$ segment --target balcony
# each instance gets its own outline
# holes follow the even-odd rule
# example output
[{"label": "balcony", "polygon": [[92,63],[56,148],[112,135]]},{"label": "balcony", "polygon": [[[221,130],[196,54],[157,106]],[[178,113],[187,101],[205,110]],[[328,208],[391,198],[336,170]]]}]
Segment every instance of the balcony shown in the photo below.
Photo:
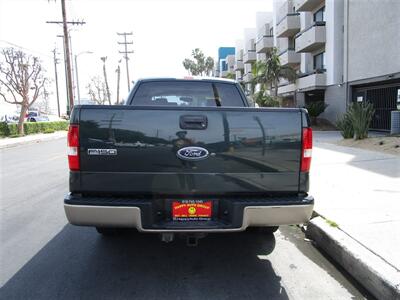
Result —
[{"label": "balcony", "polygon": [[242,72],[240,71],[236,71],[235,73],[235,77],[237,81],[243,81],[243,79]]},{"label": "balcony", "polygon": [[321,72],[325,71],[323,70],[316,70],[311,73],[305,74],[303,74],[297,79],[296,84],[297,89],[303,92],[303,91],[307,91],[317,89],[325,89],[326,83],[326,74]]},{"label": "balcony", "polygon": [[229,71],[227,70],[223,71],[220,72],[220,77],[225,78],[226,78],[227,74],[228,76]]},{"label": "balcony", "polygon": [[300,14],[298,13],[289,13],[282,18],[277,24],[276,29],[276,33],[277,37],[291,37],[293,36],[300,31]]},{"label": "balcony", "polygon": [[287,94],[292,94],[296,89],[296,84],[294,83],[288,83],[290,84],[283,85],[278,87],[278,95],[280,96],[289,95]]},{"label": "balcony", "polygon": [[286,49],[279,54],[279,57],[281,65],[286,66],[286,65],[291,66],[293,66],[301,63],[301,54],[295,52],[295,49]]},{"label": "balcony", "polygon": [[244,53],[243,58],[243,63],[251,63],[256,61],[256,50],[248,50]]},{"label": "balcony", "polygon": [[296,46],[296,52],[311,52],[325,45],[326,39],[326,33],[325,22],[315,22],[314,24],[297,34],[295,42]]},{"label": "balcony", "polygon": [[252,73],[248,73],[244,75],[243,78],[243,82],[246,83],[250,83],[252,81],[253,77]]},{"label": "balcony", "polygon": [[274,47],[274,39],[272,35],[264,35],[257,40],[256,45],[256,52],[259,53],[265,53],[270,50]]},{"label": "balcony", "polygon": [[234,64],[234,69],[235,71],[239,71],[244,69],[244,65],[243,61],[236,61],[235,66]]},{"label": "balcony", "polygon": [[309,12],[314,10],[318,6],[325,1],[323,0],[295,0],[294,3],[294,5],[296,12],[300,12],[300,11],[304,12],[308,11]]}]

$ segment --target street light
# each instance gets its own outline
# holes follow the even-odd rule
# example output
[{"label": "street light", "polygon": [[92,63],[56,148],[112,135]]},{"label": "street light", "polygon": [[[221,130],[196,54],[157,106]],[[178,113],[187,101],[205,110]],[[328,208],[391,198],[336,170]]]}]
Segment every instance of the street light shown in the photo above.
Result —
[{"label": "street light", "polygon": [[78,72],[78,68],[77,59],[79,55],[84,54],[93,54],[93,52],[91,51],[84,51],[82,52],[81,52],[75,55],[75,63],[76,79],[77,92],[78,100],[78,104],[80,104],[80,94],[79,85]]}]

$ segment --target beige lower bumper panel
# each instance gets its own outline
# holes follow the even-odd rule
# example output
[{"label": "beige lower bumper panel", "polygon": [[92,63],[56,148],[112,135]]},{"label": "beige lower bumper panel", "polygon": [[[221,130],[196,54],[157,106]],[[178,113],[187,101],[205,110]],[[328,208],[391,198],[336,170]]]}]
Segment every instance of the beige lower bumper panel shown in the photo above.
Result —
[{"label": "beige lower bumper panel", "polygon": [[187,231],[196,232],[227,232],[242,231],[251,226],[271,226],[297,224],[305,223],[310,219],[313,209],[313,205],[267,206],[252,206],[244,208],[243,221],[241,228],[219,229],[178,229],[174,230],[168,229],[146,229],[142,227],[141,220],[141,212],[139,207],[94,206],[74,205],[64,204],[65,212],[68,220],[71,224],[85,226],[112,227],[118,227],[135,228],[142,232],[183,232]]}]

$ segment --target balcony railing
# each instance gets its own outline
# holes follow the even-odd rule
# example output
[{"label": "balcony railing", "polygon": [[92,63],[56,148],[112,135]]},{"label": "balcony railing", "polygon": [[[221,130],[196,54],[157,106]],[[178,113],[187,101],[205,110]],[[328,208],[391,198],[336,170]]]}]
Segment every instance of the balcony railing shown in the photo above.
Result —
[{"label": "balcony railing", "polygon": [[243,63],[250,63],[255,62],[257,58],[256,55],[256,50],[248,50],[244,53],[243,58]]},{"label": "balcony railing", "polygon": [[295,36],[296,40],[296,52],[311,52],[321,47],[325,44],[326,40],[326,33],[325,22],[314,22],[311,26],[305,29],[300,32]]},{"label": "balcony railing", "polygon": [[289,84],[282,85],[278,87],[278,95],[283,96],[281,95],[289,94],[293,93],[296,89],[296,84],[294,83],[287,83]]},{"label": "balcony railing", "polygon": [[274,47],[274,40],[273,35],[264,35],[259,38],[256,43],[256,52],[259,53],[265,53],[267,52]]},{"label": "balcony railing", "polygon": [[234,66],[234,70],[237,71],[242,70],[244,69],[244,65],[243,61],[236,61],[235,65]]},{"label": "balcony railing", "polygon": [[276,33],[277,37],[289,37],[293,36],[300,31],[300,13],[289,13],[283,17],[277,24],[276,29]]},{"label": "balcony railing", "polygon": [[316,89],[325,89],[326,85],[326,70],[324,69],[318,69],[308,73],[305,73],[301,74],[297,77],[299,77],[296,81],[296,86],[298,90],[303,91],[311,90]]},{"label": "balcony railing", "polygon": [[296,52],[294,48],[288,48],[279,53],[279,57],[281,65],[285,66],[286,65],[293,66],[301,63],[301,54]]},{"label": "balcony railing", "polygon": [[318,6],[325,1],[323,0],[295,0],[294,3],[294,5],[296,12],[305,11],[313,11]]}]

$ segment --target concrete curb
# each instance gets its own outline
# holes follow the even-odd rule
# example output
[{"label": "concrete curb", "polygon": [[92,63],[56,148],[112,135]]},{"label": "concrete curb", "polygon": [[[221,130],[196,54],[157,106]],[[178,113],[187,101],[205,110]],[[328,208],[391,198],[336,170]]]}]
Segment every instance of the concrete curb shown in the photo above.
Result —
[{"label": "concrete curb", "polygon": [[46,141],[54,140],[63,138],[67,136],[67,131],[59,131],[49,134],[42,134],[28,135],[23,137],[11,138],[0,139],[0,149],[10,148],[15,147],[20,145],[31,144]]},{"label": "concrete curb", "polygon": [[316,217],[310,221],[307,227],[306,236],[313,241],[339,264],[350,274],[367,290],[378,299],[400,299],[400,272],[390,265],[380,257],[375,254],[348,235],[338,227],[332,227],[321,217]]}]

